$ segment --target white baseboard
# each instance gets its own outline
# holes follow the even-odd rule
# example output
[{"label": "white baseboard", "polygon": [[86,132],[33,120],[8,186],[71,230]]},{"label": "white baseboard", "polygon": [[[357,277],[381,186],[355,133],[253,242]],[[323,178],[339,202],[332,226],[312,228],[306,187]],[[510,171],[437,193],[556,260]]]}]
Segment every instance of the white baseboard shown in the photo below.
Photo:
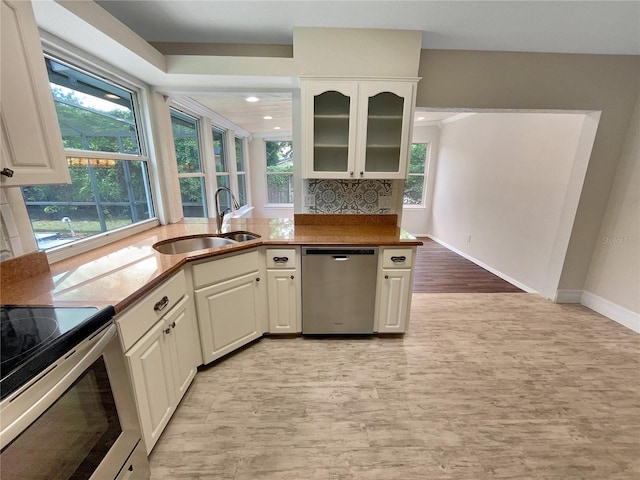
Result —
[{"label": "white baseboard", "polygon": [[555,297],[554,302],[564,304],[580,304],[581,302],[583,291],[581,290],[558,290]]},{"label": "white baseboard", "polygon": [[535,290],[529,287],[501,272],[491,267],[448,244],[430,235],[427,235],[428,237],[452,251],[490,272],[508,282],[529,293],[540,293]]},{"label": "white baseboard", "polygon": [[581,304],[636,332],[640,334],[640,314],[614,303],[604,298],[587,291],[583,291],[581,297]]}]

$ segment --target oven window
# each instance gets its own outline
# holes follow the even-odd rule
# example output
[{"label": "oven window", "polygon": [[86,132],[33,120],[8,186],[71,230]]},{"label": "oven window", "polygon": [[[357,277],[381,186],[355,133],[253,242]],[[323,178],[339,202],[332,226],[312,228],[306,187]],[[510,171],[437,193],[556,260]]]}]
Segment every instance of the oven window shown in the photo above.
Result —
[{"label": "oven window", "polygon": [[89,479],[122,432],[104,361],[101,356],[52,406],[0,453],[0,462],[3,480],[12,480],[45,479],[50,480]]}]

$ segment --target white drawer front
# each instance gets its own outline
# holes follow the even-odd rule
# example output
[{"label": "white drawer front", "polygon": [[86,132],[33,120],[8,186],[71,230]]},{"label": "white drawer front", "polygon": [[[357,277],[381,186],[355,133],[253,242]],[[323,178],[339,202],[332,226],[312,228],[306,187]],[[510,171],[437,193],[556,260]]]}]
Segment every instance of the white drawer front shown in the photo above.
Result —
[{"label": "white drawer front", "polygon": [[184,271],[181,270],[154,290],[132,306],[128,308],[120,315],[116,317],[116,323],[125,352],[135,344],[154,324],[177,304],[186,293],[187,289]]},{"label": "white drawer front", "polygon": [[233,278],[259,270],[259,254],[256,250],[252,252],[219,259],[212,259],[205,263],[198,264],[193,267],[193,273],[194,287],[197,288]]},{"label": "white drawer front", "polygon": [[267,268],[271,269],[286,268],[291,269],[296,267],[296,250],[292,248],[290,249],[266,249],[266,260]]},{"label": "white drawer front", "polygon": [[413,250],[409,248],[403,248],[399,249],[391,248],[385,248],[383,252],[382,268],[411,268],[413,259]]}]

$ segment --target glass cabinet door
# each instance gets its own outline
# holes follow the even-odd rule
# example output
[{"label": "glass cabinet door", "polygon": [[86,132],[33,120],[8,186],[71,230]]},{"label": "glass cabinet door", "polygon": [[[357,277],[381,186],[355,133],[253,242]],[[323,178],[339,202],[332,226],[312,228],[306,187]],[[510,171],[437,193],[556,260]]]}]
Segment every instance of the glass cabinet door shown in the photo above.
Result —
[{"label": "glass cabinet door", "polygon": [[355,144],[357,101],[357,84],[344,82],[314,82],[307,86],[305,100],[307,128],[307,146],[305,158],[308,166],[308,176],[318,178],[348,178],[353,175],[355,156]]},{"label": "glass cabinet door", "polygon": [[365,84],[361,87],[360,101],[361,105],[362,124],[365,128],[360,130],[360,137],[365,146],[360,150],[358,163],[359,167],[358,176],[362,178],[404,178],[406,168],[411,120],[412,84],[385,85]]}]

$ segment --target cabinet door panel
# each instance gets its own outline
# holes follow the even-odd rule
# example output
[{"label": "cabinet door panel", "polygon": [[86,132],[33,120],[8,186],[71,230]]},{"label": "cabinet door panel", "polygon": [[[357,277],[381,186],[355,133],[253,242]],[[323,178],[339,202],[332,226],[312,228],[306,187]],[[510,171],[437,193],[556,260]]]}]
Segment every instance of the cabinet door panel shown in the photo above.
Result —
[{"label": "cabinet door panel", "polygon": [[411,270],[400,269],[392,270],[383,269],[379,280],[381,286],[378,309],[378,332],[385,333],[401,333],[405,332],[409,310],[409,304],[411,292]]},{"label": "cabinet door panel", "polygon": [[257,284],[258,274],[255,273],[200,289],[196,291],[196,299],[203,351],[204,362],[207,363],[228,353],[260,336],[262,331],[259,325]]},{"label": "cabinet door panel", "polygon": [[296,275],[296,270],[272,270],[267,272],[268,286],[268,296],[270,333],[296,333],[298,330],[299,292]]},{"label": "cabinet door panel", "polygon": [[30,2],[1,0],[1,48],[0,59],[2,108],[1,112],[2,148],[2,168],[8,167],[14,171],[14,177],[0,176],[0,186],[14,186],[44,184],[71,183],[63,148],[61,135],[50,89],[38,31]]},{"label": "cabinet door panel", "polygon": [[167,328],[171,328],[170,338],[172,349],[172,361],[174,369],[174,373],[176,397],[176,404],[183,397],[197,372],[197,366],[201,363],[200,344],[196,322],[194,315],[190,314],[188,306],[190,297],[186,295],[175,308],[167,317],[166,322]]},{"label": "cabinet door panel", "polygon": [[142,431],[148,453],[150,452],[171,417],[174,410],[174,382],[168,344],[167,334],[164,333],[165,327],[164,321],[159,321],[139,342],[126,353],[130,368]]}]

